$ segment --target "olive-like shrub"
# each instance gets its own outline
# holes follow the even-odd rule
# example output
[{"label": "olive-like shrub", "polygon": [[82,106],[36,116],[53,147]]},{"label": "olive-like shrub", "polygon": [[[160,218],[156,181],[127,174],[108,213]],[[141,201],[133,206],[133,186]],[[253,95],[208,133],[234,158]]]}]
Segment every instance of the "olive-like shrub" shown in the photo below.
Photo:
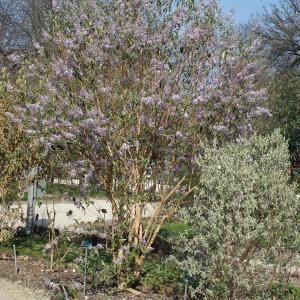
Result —
[{"label": "olive-like shrub", "polygon": [[289,268],[293,263],[293,259],[299,247],[299,223],[298,218],[299,200],[296,196],[294,187],[290,182],[290,166],[288,146],[286,142],[278,131],[266,137],[255,135],[249,139],[242,139],[234,143],[229,143],[220,147],[204,146],[203,156],[198,159],[197,163],[200,175],[193,205],[183,213],[183,217],[191,229],[188,235],[184,238],[184,258],[179,263],[189,279],[190,292],[194,299],[271,299],[274,285],[287,284],[289,279]]}]

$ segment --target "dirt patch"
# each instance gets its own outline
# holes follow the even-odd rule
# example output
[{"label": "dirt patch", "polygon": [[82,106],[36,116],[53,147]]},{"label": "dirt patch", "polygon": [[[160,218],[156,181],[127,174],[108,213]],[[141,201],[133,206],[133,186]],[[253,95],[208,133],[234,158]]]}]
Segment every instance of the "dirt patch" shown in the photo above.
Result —
[{"label": "dirt patch", "polygon": [[46,295],[44,291],[35,290],[27,288],[23,286],[16,282],[13,282],[2,279],[0,279],[0,299],[3,300],[49,300],[51,296],[47,295]]},{"label": "dirt patch", "polygon": [[[65,286],[70,287],[74,286],[74,283],[82,282],[82,275],[72,269],[68,269],[58,268],[51,272],[47,270],[48,262],[42,259],[31,259],[26,257],[18,260],[18,275],[15,275],[14,268],[14,261],[8,258],[4,259],[0,259],[0,280],[8,280],[14,284],[20,284],[34,295],[34,291],[37,290],[41,291],[50,298],[53,292],[48,290],[46,285],[47,281],[55,282],[60,286]],[[177,297],[173,297],[171,298],[164,295],[152,294],[151,293],[136,295],[132,293],[124,292],[119,292],[111,290],[108,290],[94,294],[89,293],[88,300],[133,300],[137,299],[144,300],[158,300],[177,299]],[[45,298],[32,298],[29,297],[25,298],[15,298],[17,300],[42,300]],[[2,298],[0,293],[0,300],[14,300],[14,298],[8,299]],[[78,299],[85,299],[80,296],[80,291],[78,294]]]}]

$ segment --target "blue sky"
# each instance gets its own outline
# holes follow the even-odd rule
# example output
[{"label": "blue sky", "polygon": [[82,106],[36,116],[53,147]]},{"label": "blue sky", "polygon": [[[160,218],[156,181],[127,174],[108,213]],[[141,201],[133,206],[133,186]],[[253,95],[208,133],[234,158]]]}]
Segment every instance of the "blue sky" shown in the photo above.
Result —
[{"label": "blue sky", "polygon": [[229,12],[231,8],[234,8],[235,12],[236,19],[238,23],[246,22],[251,16],[252,15],[258,12],[263,12],[263,6],[267,7],[271,4],[269,3],[275,3],[279,1],[277,0],[220,0],[222,8],[223,7],[225,11],[225,12]]}]

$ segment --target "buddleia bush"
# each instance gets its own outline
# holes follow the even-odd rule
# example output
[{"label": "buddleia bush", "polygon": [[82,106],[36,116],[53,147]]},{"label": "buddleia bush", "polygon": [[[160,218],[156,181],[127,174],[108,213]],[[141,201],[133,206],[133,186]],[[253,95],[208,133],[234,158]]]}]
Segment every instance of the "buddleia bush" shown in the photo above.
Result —
[{"label": "buddleia bush", "polygon": [[[220,12],[218,2],[214,0],[144,1],[139,0],[83,1],[66,0],[53,2],[53,17],[48,28],[43,32],[40,44],[35,44],[36,56],[31,59],[26,73],[31,82],[40,84],[40,90],[13,116],[21,123],[29,138],[61,161],[56,168],[85,183],[82,188],[94,183],[106,194],[112,208],[111,229],[108,234],[114,258],[120,265],[119,273],[133,275],[138,280],[141,274],[141,268],[161,227],[169,219],[174,215],[193,190],[193,161],[202,137],[214,135],[226,138],[250,131],[255,118],[271,115],[263,106],[267,93],[255,84],[261,72],[262,61],[256,57],[259,45],[257,40],[247,46],[242,46],[240,35],[231,21]],[[143,219],[147,204],[157,202],[147,221]],[[119,287],[124,289],[125,275],[118,280]]]},{"label": "buddleia bush", "polygon": [[270,136],[264,137],[256,135],[249,139],[243,139],[235,143],[230,143],[220,147],[205,146],[203,154],[197,161],[200,176],[195,194],[194,204],[183,213],[184,220],[191,227],[192,237],[184,237],[185,252],[184,259],[178,263],[189,279],[190,291],[194,299],[272,299],[272,287],[277,284],[288,284],[289,276],[289,268],[293,263],[293,258],[299,247],[299,223],[298,219],[299,201],[295,194],[295,188],[290,182],[290,166],[288,146],[286,142],[278,131]]}]

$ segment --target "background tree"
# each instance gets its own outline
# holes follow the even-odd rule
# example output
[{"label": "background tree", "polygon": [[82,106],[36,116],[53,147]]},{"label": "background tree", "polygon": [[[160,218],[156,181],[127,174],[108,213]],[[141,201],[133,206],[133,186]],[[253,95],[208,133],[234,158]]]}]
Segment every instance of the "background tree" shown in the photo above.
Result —
[{"label": "background tree", "polygon": [[0,66],[7,63],[7,57],[13,53],[23,53],[32,50],[35,42],[39,41],[42,31],[45,27],[47,21],[47,17],[50,13],[52,9],[52,2],[49,0],[0,0]]},{"label": "background tree", "polygon": [[290,69],[293,69],[299,72],[300,54],[300,0],[280,0],[278,4],[271,5],[271,8],[268,12],[267,9],[262,17],[262,21],[259,30],[259,34],[261,35],[265,49],[268,55],[270,63],[279,71]]},{"label": "background tree", "polygon": [[272,116],[266,124],[269,131],[275,128],[282,128],[285,136],[288,140],[291,157],[293,175],[296,180],[300,180],[300,78],[291,71],[275,76],[272,80],[269,89],[269,98],[267,106],[272,112]]},{"label": "background tree", "polygon": [[266,57],[265,64],[265,70],[260,81],[264,86],[266,82],[271,82],[268,87],[269,95],[267,105],[272,114],[268,122],[262,122],[261,125],[262,132],[271,132],[276,128],[282,128],[285,136],[289,141],[292,162],[293,174],[294,178],[299,179],[299,171],[300,161],[299,157],[300,123],[299,117],[300,113],[299,109],[300,97],[299,91],[300,85],[299,71],[300,53],[300,2],[297,0],[288,0],[286,1],[281,1],[277,4],[272,5],[270,10],[266,10],[260,19],[260,23],[256,26],[255,31],[262,40],[262,44],[261,55]]},{"label": "background tree", "polygon": [[13,1],[2,0],[0,3],[0,42],[1,40],[0,48],[1,54],[5,54],[13,50],[17,49],[21,49],[24,42],[24,36],[21,32],[20,23],[23,18],[22,4],[21,0],[11,0]]}]

